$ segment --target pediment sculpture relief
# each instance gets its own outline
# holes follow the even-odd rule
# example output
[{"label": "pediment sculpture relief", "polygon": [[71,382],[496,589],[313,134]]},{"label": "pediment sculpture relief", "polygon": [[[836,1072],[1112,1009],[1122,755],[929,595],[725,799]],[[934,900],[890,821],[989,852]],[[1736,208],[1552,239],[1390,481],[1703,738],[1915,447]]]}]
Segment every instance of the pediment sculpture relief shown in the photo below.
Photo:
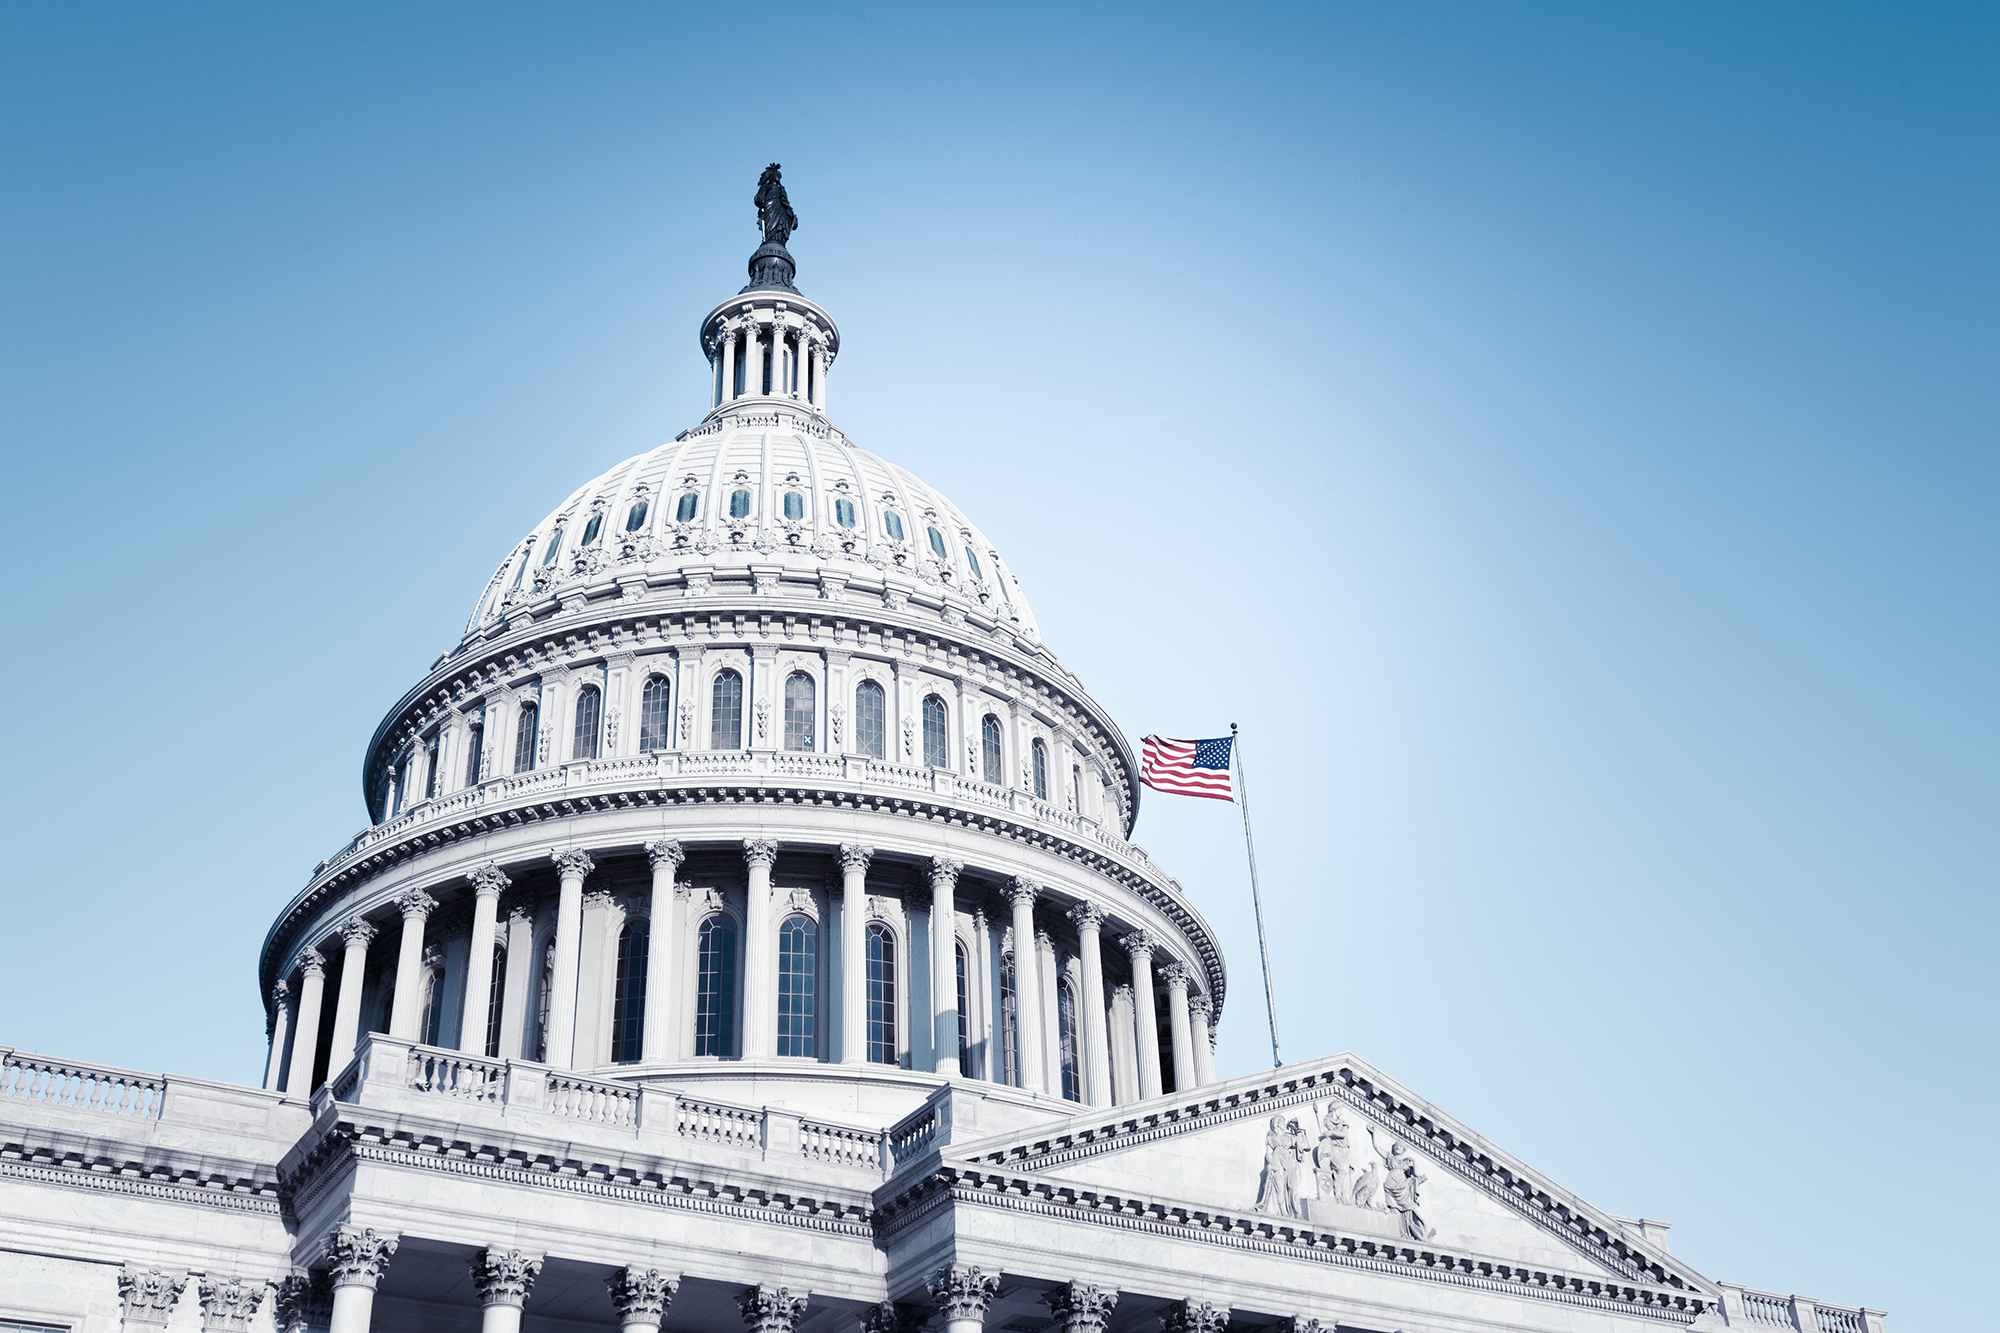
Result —
[{"label": "pediment sculpture relief", "polygon": [[1298,1116],[1273,1115],[1267,1129],[1256,1207],[1261,1212],[1313,1222],[1355,1225],[1364,1221],[1354,1214],[1395,1213],[1403,1238],[1429,1241],[1437,1232],[1424,1218],[1420,1191],[1428,1178],[1418,1170],[1421,1159],[1401,1142],[1370,1127],[1365,1138],[1355,1133],[1336,1104],[1328,1103],[1323,1121],[1308,1105],[1303,1126]]}]

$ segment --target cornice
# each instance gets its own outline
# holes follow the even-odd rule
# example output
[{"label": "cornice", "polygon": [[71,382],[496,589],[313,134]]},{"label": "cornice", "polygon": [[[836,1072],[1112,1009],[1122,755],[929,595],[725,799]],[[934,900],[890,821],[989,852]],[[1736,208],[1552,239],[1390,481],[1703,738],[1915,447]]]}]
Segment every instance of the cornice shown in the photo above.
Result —
[{"label": "cornice", "polygon": [[61,1187],[161,1199],[170,1202],[235,1211],[281,1216],[283,1207],[274,1183],[267,1183],[254,1191],[204,1182],[191,1184],[149,1178],[144,1175],[127,1175],[105,1164],[67,1161],[41,1161],[11,1156],[0,1152],[0,1176]]}]

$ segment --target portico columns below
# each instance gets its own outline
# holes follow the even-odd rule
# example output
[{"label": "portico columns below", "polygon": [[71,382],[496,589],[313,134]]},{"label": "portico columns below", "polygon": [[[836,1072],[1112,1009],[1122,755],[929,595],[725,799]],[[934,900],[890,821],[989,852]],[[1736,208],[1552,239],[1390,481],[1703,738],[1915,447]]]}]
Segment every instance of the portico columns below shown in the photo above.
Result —
[{"label": "portico columns below", "polygon": [[985,1314],[998,1289],[998,1274],[986,1275],[979,1267],[960,1264],[948,1264],[938,1269],[925,1283],[945,1321],[945,1333],[982,1333]]},{"label": "portico columns below", "polygon": [[333,1295],[329,1333],[369,1333],[373,1301],[379,1281],[398,1245],[399,1236],[393,1233],[379,1234],[373,1229],[342,1225],[325,1242]]},{"label": "portico columns below", "polygon": [[524,1303],[543,1265],[542,1256],[524,1254],[520,1251],[489,1248],[475,1253],[470,1265],[471,1278],[482,1305],[482,1333],[518,1333]]},{"label": "portico columns below", "polygon": [[866,1026],[866,924],[867,916],[866,873],[875,850],[862,844],[841,844],[839,854],[843,880],[841,931],[841,1063],[862,1065],[867,1059]]},{"label": "portico columns below", "polygon": [[666,1316],[680,1283],[680,1276],[662,1274],[658,1269],[629,1266],[615,1273],[607,1281],[612,1302],[617,1313],[622,1333],[656,1333]]},{"label": "portico columns below", "polygon": [[1188,972],[1186,966],[1178,961],[1170,961],[1160,968],[1160,975],[1167,985],[1175,1088],[1178,1093],[1198,1085],[1190,1027],[1187,986]]},{"label": "portico columns below", "polygon": [[950,1077],[960,1076],[959,1010],[957,1000],[957,947],[954,890],[963,862],[941,857],[932,860],[930,875],[932,887],[931,939],[934,1072]]}]

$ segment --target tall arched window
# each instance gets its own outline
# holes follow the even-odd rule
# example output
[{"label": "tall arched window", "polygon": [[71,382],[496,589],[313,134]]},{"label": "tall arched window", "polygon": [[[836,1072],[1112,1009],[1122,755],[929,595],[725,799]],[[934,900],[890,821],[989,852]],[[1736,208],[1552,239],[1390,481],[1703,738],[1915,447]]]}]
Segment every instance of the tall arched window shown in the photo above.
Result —
[{"label": "tall arched window", "polygon": [[966,1077],[974,1077],[970,1064],[968,1004],[968,975],[967,952],[962,941],[955,943],[956,993],[958,1028],[958,1056],[961,1074]]},{"label": "tall arched window", "polygon": [[1036,798],[1044,801],[1048,800],[1048,763],[1046,747],[1043,741],[1037,737],[1031,743],[1033,793]]},{"label": "tall arched window", "polygon": [[505,993],[506,971],[506,955],[504,945],[496,943],[494,947],[487,1010],[487,1034],[484,1051],[487,1058],[498,1058],[500,1053],[500,1033]]},{"label": "tall arched window", "polygon": [[927,529],[930,546],[940,562],[948,562],[949,558],[947,549],[944,539],[938,529],[931,527]]},{"label": "tall arched window", "polygon": [[777,1055],[811,1058],[816,1055],[816,977],[817,943],[816,923],[808,916],[797,914],[787,918],[779,928],[779,977]]},{"label": "tall arched window", "polygon": [[599,512],[593,514],[587,525],[581,543],[586,548],[595,542],[601,529],[603,520],[603,514]]},{"label": "tall arched window", "polygon": [[434,799],[441,791],[443,779],[439,764],[441,735],[434,735],[425,742],[425,800]]},{"label": "tall arched window", "polygon": [[904,541],[904,531],[902,522],[899,515],[894,510],[886,510],[884,514],[884,527],[886,535],[896,541]]},{"label": "tall arched window", "polygon": [[984,577],[982,568],[975,553],[969,545],[962,548],[971,573],[975,579],[983,581]]},{"label": "tall arched window", "polygon": [[1004,781],[1001,726],[997,716],[989,714],[983,718],[981,726],[981,741],[983,778],[988,783],[998,785]]},{"label": "tall arched window", "polygon": [[561,547],[564,535],[564,528],[558,527],[552,531],[549,545],[545,553],[542,563],[545,567],[554,564]]},{"label": "tall arched window", "polygon": [[880,759],[885,757],[886,712],[884,690],[878,683],[865,679],[856,687],[854,715],[854,744],[858,753]]},{"label": "tall arched window", "polygon": [[723,670],[714,679],[712,690],[711,725],[711,750],[740,750],[742,739],[742,702],[743,686],[741,676],[733,670]]},{"label": "tall arched window", "polygon": [[1057,995],[1061,1095],[1068,1100],[1081,1101],[1080,1055],[1078,1048],[1077,1014],[1077,999],[1072,987],[1066,979],[1059,985]]},{"label": "tall arched window", "polygon": [[688,492],[681,496],[677,506],[676,515],[676,521],[682,523],[693,521],[697,514],[699,501],[696,493]]},{"label": "tall arched window", "polygon": [[727,1057],[733,1054],[736,970],[736,927],[727,916],[713,915],[702,923],[698,933],[697,1000],[695,1023],[695,1054]]},{"label": "tall arched window", "polygon": [[552,938],[546,945],[542,955],[542,969],[538,987],[537,1010],[536,1048],[535,1061],[541,1062],[546,1060],[548,1048],[550,1019],[554,981],[556,950],[555,944]]},{"label": "tall arched window", "polygon": [[1071,810],[1080,814],[1084,813],[1082,779],[1080,766],[1072,766],[1072,782],[1069,795],[1069,802]]},{"label": "tall arched window", "polygon": [[855,507],[851,499],[839,498],[834,501],[834,510],[836,522],[843,528],[851,529],[856,526],[856,518]]},{"label": "tall arched window", "polygon": [[572,759],[594,759],[598,757],[601,716],[601,691],[594,685],[587,685],[580,690],[576,701],[572,754]]},{"label": "tall arched window", "polygon": [[480,725],[470,727],[464,783],[468,787],[475,786],[481,781],[481,770],[483,759],[484,725],[482,717]]},{"label": "tall arched window", "polygon": [[671,698],[671,683],[666,677],[656,675],[648,678],[643,688],[640,739],[640,752],[650,752],[670,748],[672,735]]},{"label": "tall arched window", "polygon": [[788,676],[785,684],[784,749],[796,751],[810,751],[816,748],[816,686],[811,676],[803,672],[795,672]]},{"label": "tall arched window", "polygon": [[749,516],[751,499],[750,491],[740,489],[732,492],[729,504],[729,515],[733,518],[743,518]]},{"label": "tall arched window", "polygon": [[534,701],[524,701],[520,706],[516,728],[514,773],[533,771],[536,761],[538,718],[538,709]]},{"label": "tall arched window", "polygon": [[1003,1079],[1008,1086],[1021,1086],[1021,1080],[1018,1065],[1018,1029],[1017,1025],[1018,1003],[1014,959],[1012,954],[1003,955],[1001,971],[1001,998],[1003,1061]]},{"label": "tall arched window", "polygon": [[644,525],[649,509],[649,500],[640,497],[630,508],[625,525],[626,532],[636,532]]},{"label": "tall arched window", "polygon": [[945,704],[939,696],[927,695],[922,703],[923,759],[926,766],[940,768],[949,767],[949,747],[947,741],[947,713]]},{"label": "tall arched window", "polygon": [[611,1058],[614,1063],[634,1063],[642,1058],[650,925],[644,918],[626,922],[618,941],[612,1027]]},{"label": "tall arched window", "polygon": [[894,936],[886,925],[871,922],[866,933],[866,1007],[867,1059],[873,1063],[898,1064],[896,1021],[895,945]]},{"label": "tall arched window", "polygon": [[787,491],[783,497],[783,512],[785,519],[797,521],[804,519],[804,498],[801,493],[794,491]]}]

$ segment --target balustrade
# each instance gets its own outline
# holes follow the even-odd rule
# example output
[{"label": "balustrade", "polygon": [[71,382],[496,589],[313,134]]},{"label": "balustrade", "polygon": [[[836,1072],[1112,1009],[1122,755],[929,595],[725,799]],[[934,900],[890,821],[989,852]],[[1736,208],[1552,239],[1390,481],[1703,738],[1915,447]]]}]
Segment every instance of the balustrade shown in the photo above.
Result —
[{"label": "balustrade", "polygon": [[55,1107],[148,1119],[161,1117],[166,1088],[165,1076],[140,1074],[111,1068],[51,1059],[9,1050],[0,1061],[0,1096]]},{"label": "balustrade", "polygon": [[552,1070],[546,1078],[545,1110],[562,1117],[621,1128],[637,1127],[639,1091],[636,1086],[588,1079]]},{"label": "balustrade", "polygon": [[474,1057],[433,1047],[413,1046],[408,1055],[408,1075],[410,1089],[481,1103],[499,1104],[504,1101],[506,1062]]}]

